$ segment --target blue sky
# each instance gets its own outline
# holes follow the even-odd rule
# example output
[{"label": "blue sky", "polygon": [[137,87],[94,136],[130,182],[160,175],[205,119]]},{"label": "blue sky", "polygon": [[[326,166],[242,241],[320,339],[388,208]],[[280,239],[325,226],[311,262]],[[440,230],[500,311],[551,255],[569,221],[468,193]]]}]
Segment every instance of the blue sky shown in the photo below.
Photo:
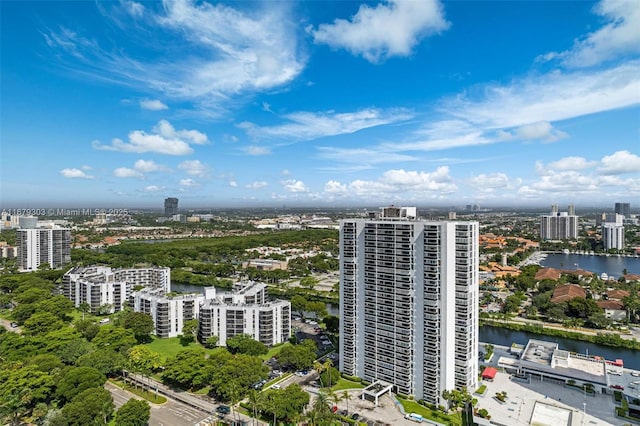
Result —
[{"label": "blue sky", "polygon": [[1,1],[0,206],[18,208],[63,207],[161,207],[164,197],[178,196],[181,207],[292,206],[352,206],[396,203],[423,207],[474,204],[484,206],[569,204],[610,206],[616,200],[640,204],[640,4],[637,0],[569,1],[390,1],[386,2],[332,1],[211,3],[182,0],[169,2]]}]

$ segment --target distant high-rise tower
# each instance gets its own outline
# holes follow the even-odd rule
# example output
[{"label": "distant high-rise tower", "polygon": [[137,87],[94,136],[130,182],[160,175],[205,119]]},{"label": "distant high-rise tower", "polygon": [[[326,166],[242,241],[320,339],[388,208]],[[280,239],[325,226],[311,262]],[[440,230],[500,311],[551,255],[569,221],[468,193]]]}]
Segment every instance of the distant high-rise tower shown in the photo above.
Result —
[{"label": "distant high-rise tower", "polygon": [[625,216],[625,218],[629,218],[630,216],[630,203],[615,203],[615,213]]},{"label": "distant high-rise tower", "polygon": [[70,229],[62,228],[44,229],[46,228],[37,228],[33,229],[17,229],[17,236],[18,256],[17,260],[19,271],[32,271],[37,270],[40,265],[47,263],[53,269],[57,268],[71,261],[70,251],[71,247],[71,233]]},{"label": "distant high-rise tower", "polygon": [[442,391],[466,388],[471,394],[478,386],[478,222],[425,221],[408,214],[397,213],[396,208],[386,209],[377,217],[369,219],[345,219],[340,222],[340,356],[340,368],[343,373],[362,378],[371,383],[379,381],[382,386],[392,385],[395,391],[434,404],[443,404]]},{"label": "distant high-rise tower", "polygon": [[578,216],[575,215],[575,210],[573,205],[568,206],[569,212],[558,212],[558,208],[555,204],[551,206],[551,213],[548,215],[542,215],[540,221],[540,238],[544,240],[553,240],[576,239],[578,236]]},{"label": "distant high-rise tower", "polygon": [[568,215],[571,216],[575,216],[575,206],[573,205],[568,205]]},{"label": "distant high-rise tower", "polygon": [[172,198],[166,198],[164,201],[164,209],[165,215],[166,217],[170,217],[176,214],[178,214],[178,198],[174,198],[170,197]]}]

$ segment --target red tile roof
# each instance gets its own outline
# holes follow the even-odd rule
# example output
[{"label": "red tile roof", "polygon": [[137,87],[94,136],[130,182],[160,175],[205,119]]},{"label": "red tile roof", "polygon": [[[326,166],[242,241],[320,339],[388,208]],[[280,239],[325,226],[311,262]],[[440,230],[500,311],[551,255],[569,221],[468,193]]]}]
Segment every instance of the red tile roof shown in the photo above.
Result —
[{"label": "red tile roof", "polygon": [[577,297],[582,298],[586,298],[586,291],[581,286],[572,284],[565,285],[559,286],[554,290],[553,295],[550,301],[553,303],[560,303],[571,300]]}]

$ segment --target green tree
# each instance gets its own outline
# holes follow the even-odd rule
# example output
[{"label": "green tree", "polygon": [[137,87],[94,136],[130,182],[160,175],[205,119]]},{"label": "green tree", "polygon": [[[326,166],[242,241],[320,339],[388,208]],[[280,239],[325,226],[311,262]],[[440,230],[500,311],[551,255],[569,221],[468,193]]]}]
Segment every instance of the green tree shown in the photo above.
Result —
[{"label": "green tree", "polygon": [[46,311],[35,313],[24,322],[23,332],[28,335],[39,335],[60,329],[66,325],[55,315]]},{"label": "green tree", "polygon": [[82,334],[82,336],[88,340],[88,341],[92,341],[95,336],[96,336],[100,329],[99,325],[90,320],[86,320],[82,320],[76,321],[74,325],[77,331]]},{"label": "green tree", "polygon": [[232,354],[238,353],[257,356],[258,355],[262,355],[267,353],[268,349],[264,343],[254,340],[251,336],[244,334],[239,334],[226,340],[227,348]]},{"label": "green tree", "polygon": [[327,312],[326,303],[319,301],[309,301],[306,306],[306,310],[315,314],[317,318],[323,318],[327,316]]},{"label": "green tree", "polygon": [[120,407],[117,412],[115,418],[115,426],[146,426],[150,417],[150,407],[148,402],[141,400],[134,399],[132,398]]},{"label": "green tree", "polygon": [[[316,348],[313,340],[306,340],[302,344],[296,345],[290,345],[283,347],[277,356],[279,363],[283,365],[288,366],[296,370],[301,370],[311,368],[316,357]],[[310,345],[306,343],[310,341]]]},{"label": "green tree", "polygon": [[136,344],[137,341],[132,330],[112,325],[105,325],[99,328],[101,329],[92,341],[95,346],[100,349],[109,349],[120,352],[126,352],[131,347]]},{"label": "green tree", "polygon": [[339,318],[336,316],[330,315],[322,319],[326,327],[326,330],[331,333],[338,333],[339,331]]},{"label": "green tree", "polygon": [[307,288],[311,290],[313,290],[315,286],[319,283],[319,280],[314,277],[310,276],[306,276],[306,277],[301,278],[300,283],[301,286]]},{"label": "green tree", "polygon": [[54,377],[47,372],[42,371],[35,365],[27,365],[23,366],[19,363],[8,363],[4,362],[0,371],[0,417],[7,418],[12,422],[16,422],[39,402],[45,402],[49,400],[53,392],[55,384]]},{"label": "green tree", "polygon": [[83,390],[73,400],[62,408],[61,417],[61,423],[55,423],[56,425],[75,426],[86,426],[90,425],[99,426],[106,425],[109,421],[112,415],[114,408],[113,401],[110,392],[101,387],[94,387]]},{"label": "green tree", "polygon": [[208,384],[210,380],[216,359],[208,360],[204,351],[200,349],[189,349],[178,352],[175,356],[168,359],[165,364],[162,376],[164,382],[183,389],[198,389]]},{"label": "green tree", "polygon": [[82,302],[78,307],[78,308],[82,313],[82,319],[84,322],[85,318],[85,314],[91,310],[91,305],[85,302]]},{"label": "green tree", "polygon": [[213,370],[211,384],[215,393],[223,400],[231,400],[237,389],[240,389],[240,395],[245,395],[251,385],[263,379],[267,379],[269,369],[259,357],[243,354],[236,354],[233,358],[229,359],[224,365],[219,368]]},{"label": "green tree", "polygon": [[198,331],[198,326],[199,324],[197,319],[191,319],[193,320],[188,320],[184,322],[183,328],[182,331],[184,338],[188,340],[189,341],[195,341]]},{"label": "green tree", "polygon": [[106,377],[96,369],[91,367],[71,367],[57,383],[56,395],[61,399],[65,401],[70,401],[83,391],[92,388],[102,388],[102,387],[106,381]]},{"label": "green tree", "polygon": [[126,329],[132,330],[138,343],[145,343],[151,341],[150,335],[154,330],[153,318],[148,314],[139,312],[127,311],[122,318],[122,326]]},{"label": "green tree", "polygon": [[92,367],[96,369],[106,376],[111,377],[115,376],[124,369],[127,363],[127,358],[122,354],[109,349],[94,351],[83,355],[78,358],[76,362],[76,366],[81,367]]},{"label": "green tree", "polygon": [[306,309],[307,300],[303,297],[304,296],[299,295],[294,295],[291,299],[290,301],[292,310],[299,313],[301,317]]}]

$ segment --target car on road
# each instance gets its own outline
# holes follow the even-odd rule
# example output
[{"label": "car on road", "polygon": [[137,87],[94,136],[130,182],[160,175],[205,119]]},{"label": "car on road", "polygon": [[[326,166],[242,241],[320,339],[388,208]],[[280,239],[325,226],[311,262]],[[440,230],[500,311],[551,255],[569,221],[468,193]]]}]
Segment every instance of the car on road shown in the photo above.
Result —
[{"label": "car on road", "polygon": [[216,408],[216,411],[221,414],[228,414],[231,412],[230,407],[225,405],[221,405]]},{"label": "car on road", "polygon": [[270,387],[273,389],[277,389],[275,390],[281,389],[281,386],[279,384],[275,384]]},{"label": "car on road", "polygon": [[624,390],[624,387],[620,385],[612,385],[610,386],[612,389],[623,390]]},{"label": "car on road", "polygon": [[352,420],[357,421],[360,419],[360,415],[357,413],[353,413],[350,417]]},{"label": "car on road", "polygon": [[17,328],[18,326],[19,325],[15,322],[11,322],[10,325],[12,328]]},{"label": "car on road", "polygon": [[632,375],[630,376],[636,377],[640,377],[640,372],[636,371],[634,371],[630,373]]}]

